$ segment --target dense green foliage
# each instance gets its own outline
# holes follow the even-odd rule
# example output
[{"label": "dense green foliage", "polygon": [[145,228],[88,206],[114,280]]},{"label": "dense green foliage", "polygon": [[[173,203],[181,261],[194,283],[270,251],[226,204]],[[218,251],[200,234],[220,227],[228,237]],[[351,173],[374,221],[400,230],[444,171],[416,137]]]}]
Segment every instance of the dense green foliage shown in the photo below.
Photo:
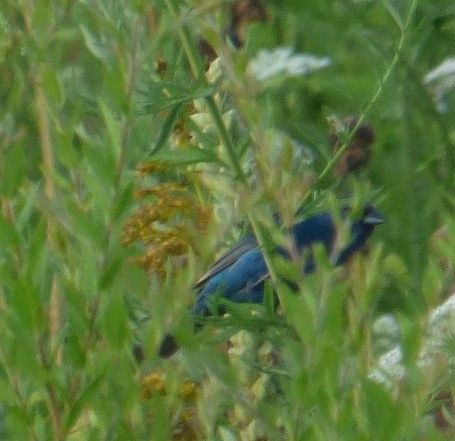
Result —
[{"label": "dense green foliage", "polygon": [[[0,4],[0,439],[64,440],[193,439],[229,440],[242,439],[299,440],[428,440],[451,439],[431,422],[438,390],[453,391],[442,364],[436,372],[423,373],[415,367],[426,314],[446,296],[454,277],[455,94],[452,74],[428,84],[426,74],[454,55],[455,7],[452,0],[404,0],[268,1],[266,21],[251,23],[245,30],[245,46],[237,51],[224,37],[229,24],[230,1],[60,0],[3,0]],[[192,303],[191,287],[226,243],[236,240],[243,229],[252,228],[264,248],[271,275],[284,274],[298,283],[302,296],[276,285],[284,314],[277,316],[272,312],[272,289],[265,307],[237,306],[194,338],[186,308]],[[271,244],[284,238],[270,219],[277,210],[288,225],[303,202],[309,211],[327,209],[336,212],[349,192],[355,212],[369,199],[387,216],[387,223],[375,231],[368,255],[355,260],[347,271],[332,268],[320,252],[318,273],[302,280],[295,266],[274,257]],[[340,179],[332,174],[336,160],[328,142],[328,117],[354,115],[371,122],[376,132],[373,159],[358,175]],[[384,311],[398,315],[409,376],[393,393],[367,378],[377,355],[372,345],[371,324]],[[278,75],[264,81],[255,80],[247,66],[260,49],[280,46],[330,59],[330,65],[305,76]],[[154,354],[161,338],[172,327],[185,349],[172,360],[161,360]],[[223,65],[205,75],[206,63],[196,46],[203,36],[223,59]],[[135,238],[130,233],[157,219],[162,224]],[[138,341],[144,346],[145,360],[138,364],[131,349]],[[249,330],[233,337],[229,354],[216,346],[243,328]],[[297,146],[304,155],[313,152],[314,163],[295,158]],[[432,234],[445,225],[444,241],[431,241]],[[137,176],[136,167],[149,161],[154,163]],[[135,190],[154,187],[153,191],[134,197]],[[354,134],[343,134],[347,145]],[[152,270],[162,256],[159,271]]]}]

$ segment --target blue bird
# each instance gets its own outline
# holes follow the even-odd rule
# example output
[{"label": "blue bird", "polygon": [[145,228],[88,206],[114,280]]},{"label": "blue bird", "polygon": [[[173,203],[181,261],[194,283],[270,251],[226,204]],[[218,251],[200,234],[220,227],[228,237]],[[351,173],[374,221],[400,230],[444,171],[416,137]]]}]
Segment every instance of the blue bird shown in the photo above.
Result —
[{"label": "blue bird", "polygon": [[[264,283],[270,276],[264,257],[256,239],[252,234],[244,238],[220,258],[197,283],[194,288],[198,291],[198,297],[191,311],[196,316],[208,316],[212,314],[212,301],[219,296],[230,301],[240,303],[262,303],[264,296]],[[301,255],[305,250],[318,243],[323,244],[328,255],[332,250],[336,234],[336,229],[330,213],[324,212],[310,217],[291,227],[290,234],[294,239],[296,251]],[[362,250],[374,230],[375,226],[384,222],[383,216],[370,203],[365,207],[362,217],[353,223],[351,229],[351,240],[334,261],[336,265],[342,265],[354,254]],[[160,357],[169,357],[179,348],[173,336],[169,334],[163,339],[159,352]],[[313,272],[315,268],[314,260],[310,252],[304,268],[306,274]],[[277,252],[285,257],[290,257],[285,249],[278,248]],[[195,328],[201,327],[201,323],[196,323]]]}]

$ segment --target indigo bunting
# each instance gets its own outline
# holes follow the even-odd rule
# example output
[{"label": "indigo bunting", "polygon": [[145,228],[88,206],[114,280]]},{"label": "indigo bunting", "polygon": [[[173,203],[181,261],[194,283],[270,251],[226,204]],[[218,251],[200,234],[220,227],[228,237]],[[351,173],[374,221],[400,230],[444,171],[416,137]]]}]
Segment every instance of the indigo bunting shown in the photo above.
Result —
[{"label": "indigo bunting", "polygon": [[[244,238],[220,258],[198,282],[195,287],[198,292],[198,297],[191,311],[194,316],[208,316],[212,314],[212,301],[219,296],[227,300],[240,303],[262,303],[264,296],[264,283],[270,276],[264,257],[256,239],[252,234]],[[300,255],[314,244],[323,244],[328,255],[331,251],[335,240],[336,230],[332,217],[329,213],[325,212],[310,217],[296,224],[290,229],[290,233],[294,240],[296,250]],[[364,209],[362,217],[354,222],[351,227],[351,240],[335,259],[335,265],[343,265],[353,254],[362,250],[374,230],[375,226],[384,222],[383,216],[372,206],[368,204]],[[167,334],[162,341],[159,351],[160,357],[168,357],[174,353],[178,347],[177,343],[171,334]],[[315,270],[314,261],[310,253],[303,270],[307,274]],[[291,257],[288,252],[281,248],[277,248],[276,252],[287,258]],[[203,326],[195,320],[195,329]]]}]

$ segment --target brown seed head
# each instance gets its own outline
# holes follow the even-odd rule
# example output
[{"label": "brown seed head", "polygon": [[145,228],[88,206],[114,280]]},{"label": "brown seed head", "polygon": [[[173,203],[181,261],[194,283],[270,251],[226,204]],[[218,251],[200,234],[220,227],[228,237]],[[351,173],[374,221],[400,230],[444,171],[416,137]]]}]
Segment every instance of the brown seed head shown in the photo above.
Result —
[{"label": "brown seed head", "polygon": [[[373,152],[372,145],[376,136],[372,124],[363,122],[357,130],[348,146],[339,159],[334,171],[335,175],[343,177],[349,174],[367,166],[372,156]],[[329,134],[329,142],[335,153],[343,144],[343,137],[350,133],[355,127],[359,118],[350,116],[343,119],[340,125],[336,124],[332,124]]]}]

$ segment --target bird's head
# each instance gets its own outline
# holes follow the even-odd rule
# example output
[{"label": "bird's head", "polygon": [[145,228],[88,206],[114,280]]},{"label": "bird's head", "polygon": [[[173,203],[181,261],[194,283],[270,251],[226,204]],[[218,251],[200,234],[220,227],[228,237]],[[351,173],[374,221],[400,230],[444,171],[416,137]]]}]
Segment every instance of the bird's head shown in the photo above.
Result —
[{"label": "bird's head", "polygon": [[385,222],[384,216],[371,204],[367,204],[365,207],[361,218],[354,222],[352,226],[351,231],[353,238],[359,234],[365,231],[373,230],[376,226]]},{"label": "bird's head", "polygon": [[347,246],[343,249],[336,260],[336,264],[339,265],[343,264],[355,253],[361,251],[365,246],[367,241],[373,232],[375,227],[385,222],[384,216],[371,204],[367,204],[364,209],[361,217],[353,222],[351,228],[351,239]]}]

